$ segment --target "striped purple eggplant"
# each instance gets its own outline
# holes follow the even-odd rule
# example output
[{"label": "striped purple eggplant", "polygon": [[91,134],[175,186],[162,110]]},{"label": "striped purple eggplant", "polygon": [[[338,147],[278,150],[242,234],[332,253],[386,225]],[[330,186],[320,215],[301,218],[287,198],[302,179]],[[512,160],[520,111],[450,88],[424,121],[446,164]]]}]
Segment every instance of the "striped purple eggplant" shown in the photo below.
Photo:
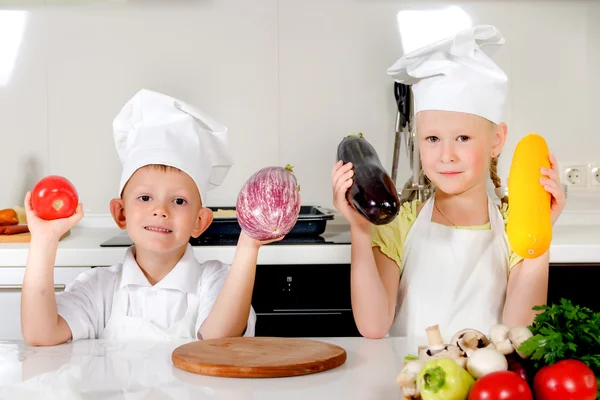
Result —
[{"label": "striped purple eggplant", "polygon": [[256,240],[264,241],[279,238],[289,233],[297,222],[301,204],[298,183],[289,164],[285,168],[279,167],[269,167],[261,169],[250,177],[243,186],[238,196],[236,207],[238,223],[244,232]]}]

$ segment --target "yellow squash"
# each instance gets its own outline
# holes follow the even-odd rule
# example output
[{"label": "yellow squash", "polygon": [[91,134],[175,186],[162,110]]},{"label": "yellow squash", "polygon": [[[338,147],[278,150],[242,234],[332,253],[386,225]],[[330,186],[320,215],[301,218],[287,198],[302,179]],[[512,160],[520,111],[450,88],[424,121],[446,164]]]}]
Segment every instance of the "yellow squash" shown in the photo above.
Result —
[{"label": "yellow squash", "polygon": [[508,180],[508,191],[509,201],[507,231],[508,239],[513,250],[523,258],[537,258],[546,252],[550,245],[552,237],[552,227],[550,215],[551,197],[540,183],[541,173],[540,168],[550,168],[549,155],[549,150],[544,138],[537,134],[531,133],[524,137],[517,145],[513,157]]}]

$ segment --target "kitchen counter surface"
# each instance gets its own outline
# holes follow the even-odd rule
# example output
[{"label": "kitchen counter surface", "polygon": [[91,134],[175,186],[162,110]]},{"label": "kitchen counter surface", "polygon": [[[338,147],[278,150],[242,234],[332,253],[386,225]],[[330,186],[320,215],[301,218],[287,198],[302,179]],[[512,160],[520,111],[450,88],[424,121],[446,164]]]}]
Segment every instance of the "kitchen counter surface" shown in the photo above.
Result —
[{"label": "kitchen counter surface", "polygon": [[[125,234],[117,228],[112,228],[88,226],[78,226],[73,228],[69,236],[60,241],[55,266],[109,266],[122,261],[127,247],[100,247],[100,244],[117,235]],[[265,245],[259,250],[258,264],[327,264],[350,263],[350,245],[319,244],[303,245],[278,245]],[[29,243],[0,243],[0,267],[12,267],[25,266]],[[201,262],[213,259],[217,259],[226,263],[231,263],[235,252],[235,246],[204,246],[193,246],[196,258]],[[334,234],[350,236],[346,226],[336,226]],[[332,229],[327,228],[330,235]]]},{"label": "kitchen counter surface", "polygon": [[[60,242],[55,265],[63,267],[108,266],[122,261],[126,247],[101,248],[99,244],[123,232],[104,219],[102,223],[92,222],[83,223],[74,228],[69,236]],[[587,223],[582,220],[567,220],[556,225],[554,229],[551,250],[551,263],[600,263],[600,223]],[[279,244],[263,246],[260,250],[258,264],[339,264],[350,263],[350,245],[345,244],[327,245],[318,244],[304,245],[288,245]],[[22,267],[26,264],[28,244],[0,243],[0,267]],[[236,251],[234,246],[194,246],[195,255],[199,261],[217,259],[230,264]],[[337,222],[328,224],[327,233],[335,235],[345,235],[349,237],[348,224]]]},{"label": "kitchen counter surface", "polygon": [[313,399],[401,399],[401,390],[394,381],[401,368],[407,351],[407,341],[403,338],[388,338],[377,340],[370,340],[362,338],[327,338],[318,340],[339,345],[347,351],[347,362],[335,369],[311,375],[287,378],[265,379],[241,379],[201,376],[178,369],[172,364],[171,355],[173,349],[189,341],[155,342],[117,342],[101,340],[85,340],[52,347],[30,347],[19,341],[0,341],[0,398],[27,399],[143,399],[246,399],[276,400]]}]

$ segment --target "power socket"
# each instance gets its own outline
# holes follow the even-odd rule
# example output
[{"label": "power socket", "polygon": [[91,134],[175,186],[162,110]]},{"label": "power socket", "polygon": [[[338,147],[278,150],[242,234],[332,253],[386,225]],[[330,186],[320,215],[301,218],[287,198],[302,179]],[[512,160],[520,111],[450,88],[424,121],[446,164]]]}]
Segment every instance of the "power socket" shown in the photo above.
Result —
[{"label": "power socket", "polygon": [[564,176],[563,182],[569,186],[576,187],[587,187],[587,180],[588,166],[583,164],[565,164],[562,169]]},{"label": "power socket", "polygon": [[593,164],[589,164],[589,174],[590,182],[591,186],[596,187],[600,187],[600,166],[599,164],[595,164],[591,163]]}]

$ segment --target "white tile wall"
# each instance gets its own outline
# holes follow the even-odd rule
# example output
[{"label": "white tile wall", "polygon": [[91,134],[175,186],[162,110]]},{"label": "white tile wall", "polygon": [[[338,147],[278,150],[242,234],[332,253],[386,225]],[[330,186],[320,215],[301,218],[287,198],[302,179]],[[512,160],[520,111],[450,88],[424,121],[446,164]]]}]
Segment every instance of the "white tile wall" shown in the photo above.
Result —
[{"label": "white tile wall", "polygon": [[[600,165],[600,131],[599,126],[600,106],[600,26],[596,21],[600,21],[600,5],[593,7],[589,7],[585,24],[588,32],[587,37],[587,46],[586,51],[588,70],[585,77],[587,84],[588,93],[586,104],[584,121],[587,120],[587,130],[582,132],[575,130],[574,132],[576,137],[580,138],[582,144],[579,148],[587,148],[586,152],[586,156],[596,163],[596,165]],[[574,120],[571,127],[576,129],[578,123]],[[585,147],[586,140],[590,145]],[[576,155],[572,155],[574,159],[577,159]]]},{"label": "white tile wall", "polygon": [[24,34],[11,79],[6,86],[0,87],[0,209],[22,204],[25,192],[36,183],[38,177],[45,172],[48,158],[46,66],[45,14],[43,9],[33,8],[28,12]]},{"label": "white tile wall", "polygon": [[[439,6],[440,2],[379,0],[259,0],[181,1],[163,2],[91,2],[77,6],[55,5],[31,9],[15,75],[6,87],[0,87],[0,139],[4,174],[0,174],[0,208],[22,202],[24,192],[45,174],[62,174],[75,182],[88,214],[108,213],[108,203],[117,190],[120,168],[112,140],[111,123],[121,106],[141,87],[159,90],[195,104],[227,126],[236,163],[223,186],[209,193],[209,205],[233,205],[243,181],[263,166],[294,164],[304,203],[331,206],[330,169],[335,160],[337,144],[345,134],[362,131],[377,150],[385,166],[391,168],[395,105],[387,69],[402,53],[395,15],[402,9]],[[516,141],[532,130],[544,135],[560,161],[600,162],[600,135],[595,133],[600,79],[595,73],[600,62],[600,3],[591,1],[479,1],[460,3],[476,23],[496,24],[508,41],[495,57],[511,79],[506,115],[510,136],[500,164],[501,176],[506,177]],[[402,182],[409,175],[400,171]]]},{"label": "white tile wall", "polygon": [[70,177],[80,190],[86,206],[92,213],[107,212],[109,199],[118,191],[120,167],[112,139],[112,120],[126,101],[142,87],[164,92],[196,105],[229,128],[231,148],[237,163],[231,172],[226,186],[211,192],[210,202],[216,204],[231,201],[232,193],[237,192],[250,171],[278,162],[277,101],[277,5],[274,0],[262,1],[260,8],[249,2],[230,1],[97,4],[81,7],[64,6],[50,8],[48,14],[48,69],[50,157],[49,169]]},{"label": "white tile wall", "polygon": [[395,117],[393,83],[385,71],[399,53],[399,38],[396,22],[397,5],[381,2],[370,3],[339,0],[324,1],[314,0],[291,0],[280,2],[280,82],[281,120],[280,129],[282,162],[292,161],[302,188],[301,195],[305,203],[331,203],[331,170],[336,158],[338,144],[347,134],[362,132],[378,151],[383,162],[391,160]]}]

